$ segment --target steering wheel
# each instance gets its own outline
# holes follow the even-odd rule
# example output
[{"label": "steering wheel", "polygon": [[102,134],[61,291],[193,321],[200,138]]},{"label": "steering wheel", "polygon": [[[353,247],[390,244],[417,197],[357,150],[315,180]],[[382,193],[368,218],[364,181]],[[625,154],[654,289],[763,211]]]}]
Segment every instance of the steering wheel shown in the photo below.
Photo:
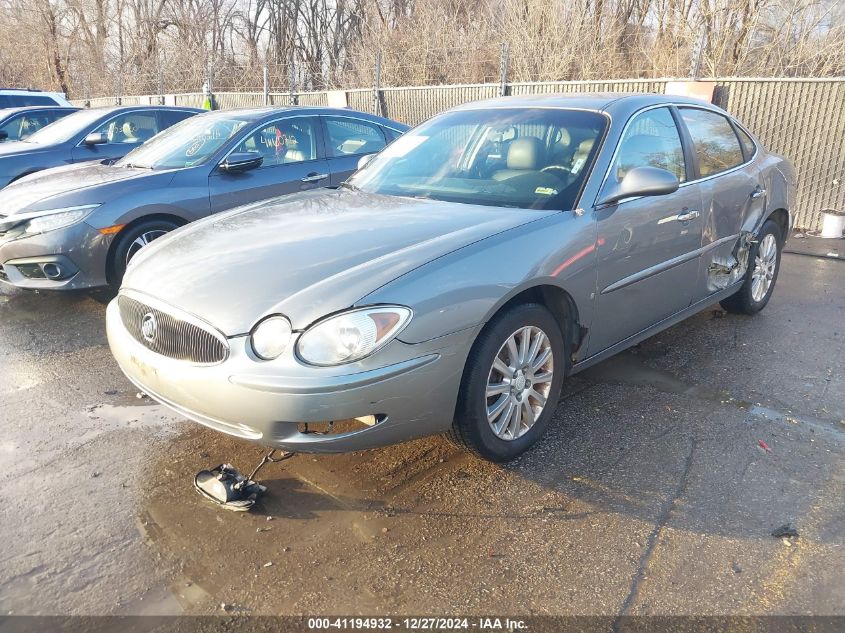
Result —
[{"label": "steering wheel", "polygon": [[[549,165],[541,169],[540,171],[543,172],[560,171],[565,173],[561,177],[564,177],[568,176],[572,173],[570,168],[566,166],[562,165],[558,165]],[[556,174],[560,176],[562,174]]]}]

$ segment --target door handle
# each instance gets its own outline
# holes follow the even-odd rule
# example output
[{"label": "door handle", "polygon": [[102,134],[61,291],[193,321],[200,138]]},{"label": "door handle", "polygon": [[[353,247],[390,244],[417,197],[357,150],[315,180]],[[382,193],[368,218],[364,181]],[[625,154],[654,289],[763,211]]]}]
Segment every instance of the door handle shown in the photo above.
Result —
[{"label": "door handle", "polygon": [[698,218],[700,214],[698,210],[691,210],[693,211],[688,211],[680,213],[676,216],[676,220],[682,222],[686,222]]},{"label": "door handle", "polygon": [[757,186],[753,192],[750,195],[751,198],[754,199],[760,198],[766,194],[766,189],[759,186]]},{"label": "door handle", "polygon": [[314,172],[302,178],[301,177],[301,182],[306,183],[318,182],[325,179],[330,176],[327,174],[319,174]]}]

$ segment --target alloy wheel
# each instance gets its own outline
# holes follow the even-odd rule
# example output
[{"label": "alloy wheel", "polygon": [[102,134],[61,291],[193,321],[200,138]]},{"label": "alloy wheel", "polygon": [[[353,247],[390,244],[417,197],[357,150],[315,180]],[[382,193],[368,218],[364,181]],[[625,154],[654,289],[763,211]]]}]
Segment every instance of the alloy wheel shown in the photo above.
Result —
[{"label": "alloy wheel", "polygon": [[138,236],[129,246],[126,256],[126,265],[136,255],[139,250],[154,240],[166,234],[168,231],[159,229],[147,231]]},{"label": "alloy wheel", "polygon": [[755,259],[754,268],[752,272],[751,291],[752,298],[755,302],[759,302],[763,300],[767,294],[773,282],[777,261],[777,257],[778,251],[775,236],[770,233],[765,235],[759,245]]},{"label": "alloy wheel", "polygon": [[501,346],[495,357],[487,379],[486,394],[486,407],[488,423],[496,436],[503,440],[510,441],[518,439],[532,428],[545,407],[554,377],[554,356],[549,338],[539,327],[525,326],[510,335]]}]

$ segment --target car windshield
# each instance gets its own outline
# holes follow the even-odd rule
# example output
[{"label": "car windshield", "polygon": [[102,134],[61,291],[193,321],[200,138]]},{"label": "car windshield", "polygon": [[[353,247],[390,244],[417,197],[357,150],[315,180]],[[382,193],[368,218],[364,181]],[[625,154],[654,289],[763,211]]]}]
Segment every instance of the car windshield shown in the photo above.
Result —
[{"label": "car windshield", "polygon": [[249,121],[230,114],[223,116],[212,114],[191,117],[167,129],[125,156],[117,165],[155,169],[176,169],[202,164],[218,151],[228,140],[249,123]]},{"label": "car windshield", "polygon": [[549,108],[508,108],[500,109],[458,111],[441,115],[405,134],[384,150],[347,182],[350,187],[373,193],[484,205],[533,209],[572,209],[591,165],[606,124],[606,117],[595,112]]},{"label": "car windshield", "polygon": [[104,117],[104,111],[96,109],[82,110],[68,115],[44,127],[27,138],[24,142],[48,145],[62,143],[67,141],[84,132]]}]

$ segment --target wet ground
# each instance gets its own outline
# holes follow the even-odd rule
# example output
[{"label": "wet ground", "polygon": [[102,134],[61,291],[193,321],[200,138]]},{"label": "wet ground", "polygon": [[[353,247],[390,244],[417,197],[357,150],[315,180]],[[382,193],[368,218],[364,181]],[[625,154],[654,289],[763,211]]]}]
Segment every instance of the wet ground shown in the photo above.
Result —
[{"label": "wet ground", "polygon": [[[103,331],[104,305],[89,297],[0,291],[0,612],[54,614],[219,613],[224,602],[233,613],[506,614],[844,614],[845,602],[845,263],[785,254],[779,285],[766,311],[754,318],[726,315],[714,307],[569,381],[548,436],[537,449],[506,467],[484,463],[435,438],[359,454],[297,458],[262,472],[269,490],[255,512],[239,515],[214,508],[193,491],[190,479],[196,470],[228,460],[246,470],[258,461],[260,449],[199,427],[136,395],[111,359]],[[799,531],[799,538],[773,538],[771,531],[788,522]]]}]

